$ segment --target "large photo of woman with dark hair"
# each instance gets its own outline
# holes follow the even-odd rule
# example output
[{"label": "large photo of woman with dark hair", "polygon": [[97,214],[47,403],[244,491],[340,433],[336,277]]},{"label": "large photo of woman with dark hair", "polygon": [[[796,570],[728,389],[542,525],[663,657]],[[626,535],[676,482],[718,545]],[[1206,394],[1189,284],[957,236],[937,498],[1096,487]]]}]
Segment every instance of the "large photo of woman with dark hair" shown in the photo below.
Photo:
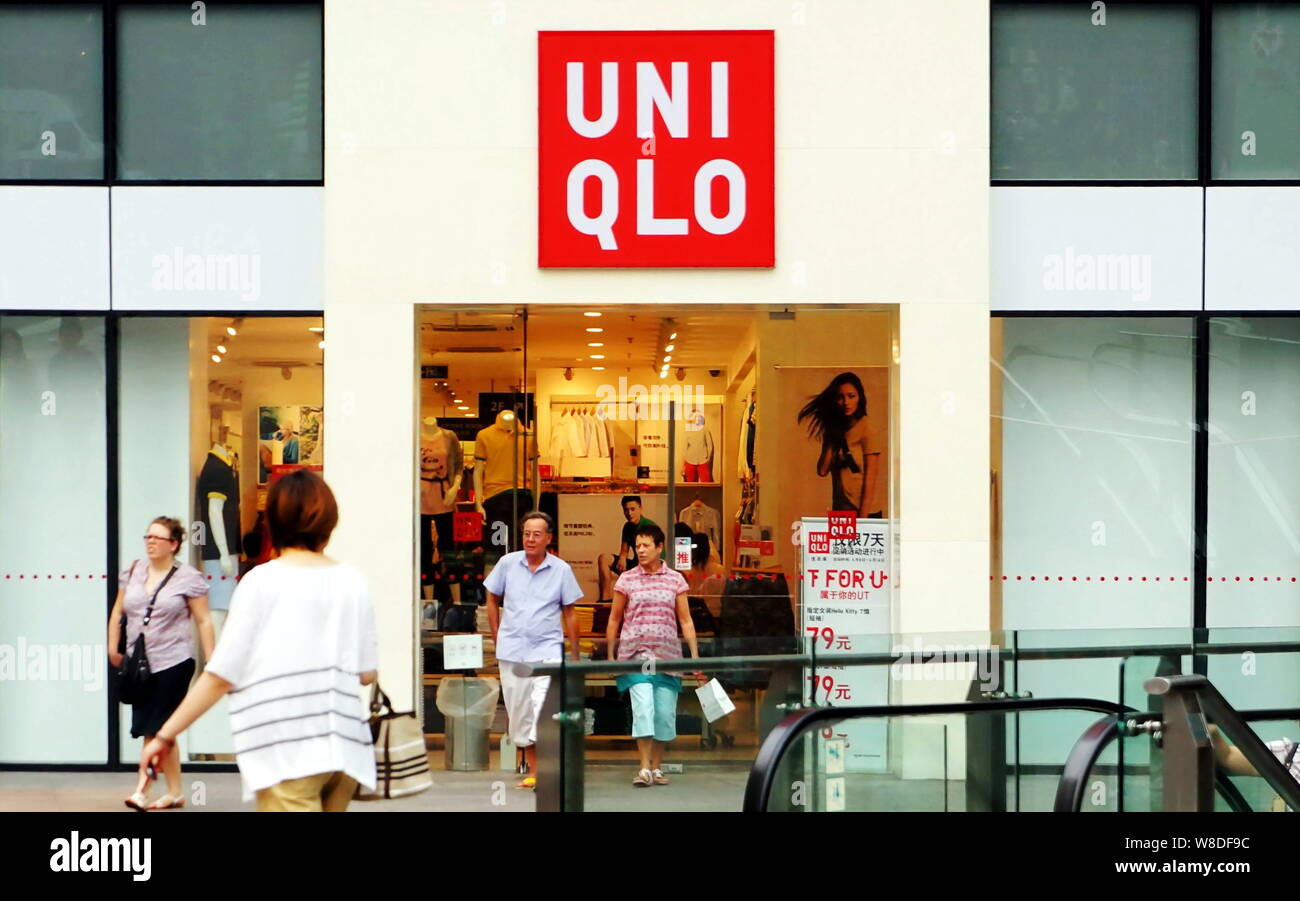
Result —
[{"label": "large photo of woman with dark hair", "polygon": [[808,400],[798,413],[797,420],[813,441],[821,443],[816,466],[817,477],[831,479],[830,511],[855,511],[860,518],[882,518],[885,512],[875,502],[877,481],[879,477],[879,449],[869,447],[868,395],[860,375],[846,370],[837,374],[822,391]]}]

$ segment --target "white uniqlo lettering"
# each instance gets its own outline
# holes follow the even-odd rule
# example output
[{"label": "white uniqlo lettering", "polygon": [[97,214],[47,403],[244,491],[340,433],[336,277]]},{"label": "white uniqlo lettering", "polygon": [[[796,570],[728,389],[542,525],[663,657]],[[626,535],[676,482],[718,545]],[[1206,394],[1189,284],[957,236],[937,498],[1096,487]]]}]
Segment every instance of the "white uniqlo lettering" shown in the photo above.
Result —
[{"label": "white uniqlo lettering", "polygon": [[[694,185],[696,220],[705,231],[717,235],[728,234],[736,230],[746,217],[745,178],[742,170],[734,162],[724,159],[714,159],[705,163],[697,172]],[[719,177],[727,179],[729,187],[729,208],[727,214],[721,218],[715,217],[712,210],[711,191],[713,180]]]},{"label": "white uniqlo lettering", "polygon": [[641,138],[653,137],[653,112],[658,109],[669,135],[676,138],[688,138],[688,68],[686,62],[671,62],[671,92],[665,88],[653,62],[636,62],[637,136]]},{"label": "white uniqlo lettering", "polygon": [[[618,174],[610,164],[600,159],[585,159],[570,169],[567,182],[567,212],[570,223],[579,233],[596,237],[602,250],[618,250],[612,229],[618,218]],[[687,62],[670,62],[670,87],[666,87],[653,62],[636,62],[636,135],[643,140],[654,136],[654,113],[659,112],[669,138],[689,138],[689,68]],[[696,173],[693,186],[694,218],[703,230],[714,235],[732,234],[744,221],[746,214],[746,180],[743,170],[731,160],[716,158],[704,163]],[[618,62],[602,62],[599,117],[589,120],[584,101],[584,63],[566,62],[567,118],[575,133],[587,138],[602,138],[613,130],[618,120]],[[688,235],[688,219],[655,217],[655,159],[636,159],[636,235]],[[711,137],[729,139],[729,64],[724,61],[711,62]],[[585,214],[584,187],[589,177],[601,180],[600,212],[594,217]],[[725,215],[716,216],[712,201],[712,185],[716,178],[727,179],[728,205]]]},{"label": "white uniqlo lettering", "polygon": [[[601,250],[617,250],[617,244],[612,232],[612,227],[618,216],[618,178],[612,167],[604,161],[589,158],[575,165],[569,174],[567,182],[567,212],[569,221],[579,233],[597,237]],[[602,185],[600,213],[595,217],[587,217],[584,206],[584,188],[586,180],[592,177],[598,178]]]},{"label": "white uniqlo lettering", "polygon": [[610,133],[618,118],[618,62],[601,62],[601,94],[599,119],[592,121],[586,117],[584,98],[584,64],[580,62],[567,62],[566,67],[566,106],[568,122],[576,133],[586,138],[598,138]]}]

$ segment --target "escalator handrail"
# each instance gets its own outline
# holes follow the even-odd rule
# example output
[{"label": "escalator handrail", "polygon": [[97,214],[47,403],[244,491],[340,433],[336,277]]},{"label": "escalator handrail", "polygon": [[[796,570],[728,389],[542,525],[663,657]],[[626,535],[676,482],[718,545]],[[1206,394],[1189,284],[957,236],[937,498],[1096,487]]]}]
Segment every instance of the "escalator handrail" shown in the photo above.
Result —
[{"label": "escalator handrail", "polygon": [[1292,810],[1300,810],[1300,784],[1241,716],[1223,697],[1214,685],[1203,675],[1160,676],[1148,682],[1148,691],[1156,683],[1165,683],[1170,688],[1190,688],[1198,697],[1203,711],[1236,746],[1270,787],[1280,796]]},{"label": "escalator handrail", "polygon": [[885,705],[854,707],[805,708],[791,713],[775,726],[761,744],[750,772],[745,789],[743,810],[747,812],[761,812],[766,810],[768,798],[780,763],[796,740],[812,725],[825,720],[860,719],[887,717],[948,715],[957,714],[1015,712],[1056,709],[1089,711],[1117,716],[1133,712],[1131,708],[1114,702],[1089,698],[1022,698],[984,701],[968,701],[907,705]]},{"label": "escalator handrail", "polygon": [[1080,812],[1087,789],[1088,778],[1094,765],[1107,746],[1120,734],[1120,715],[1111,715],[1098,720],[1082,733],[1067,756],[1057,788],[1053,808],[1053,812]]},{"label": "escalator handrail", "polygon": [[[1053,808],[1054,812],[1081,812],[1092,768],[1111,742],[1121,736],[1120,717],[1110,716],[1096,722],[1079,737],[1066,760],[1058,786]],[[1254,812],[1249,804],[1236,786],[1221,769],[1215,771],[1216,788],[1234,812]],[[1158,718],[1158,714],[1141,714],[1130,719],[1132,723]],[[1121,770],[1116,778],[1123,779],[1125,775]]]}]

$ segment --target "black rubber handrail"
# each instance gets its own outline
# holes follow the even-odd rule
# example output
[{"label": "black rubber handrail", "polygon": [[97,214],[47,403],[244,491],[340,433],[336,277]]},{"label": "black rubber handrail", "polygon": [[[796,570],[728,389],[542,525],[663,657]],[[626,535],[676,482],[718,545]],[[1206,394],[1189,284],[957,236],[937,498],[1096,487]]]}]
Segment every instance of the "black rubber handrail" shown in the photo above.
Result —
[{"label": "black rubber handrail", "polygon": [[1077,740],[1068,755],[1058,784],[1053,807],[1054,812],[1080,812],[1092,768],[1107,746],[1121,734],[1121,716],[1113,715],[1094,722]]},{"label": "black rubber handrail", "polygon": [[985,701],[970,701],[909,705],[890,705],[804,709],[790,714],[774,727],[760,746],[746,784],[743,809],[747,812],[764,812],[780,762],[793,744],[809,727],[826,720],[985,713],[1020,712],[1038,710],[1077,710],[1117,715],[1133,712],[1127,706],[1104,700],[1085,698],[1022,698]]}]

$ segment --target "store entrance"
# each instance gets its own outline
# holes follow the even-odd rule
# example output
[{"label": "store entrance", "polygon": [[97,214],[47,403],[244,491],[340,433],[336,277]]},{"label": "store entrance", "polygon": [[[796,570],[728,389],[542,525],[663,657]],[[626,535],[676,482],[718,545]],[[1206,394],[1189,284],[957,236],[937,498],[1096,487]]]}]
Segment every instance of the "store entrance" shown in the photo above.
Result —
[{"label": "store entrance", "polygon": [[[556,522],[552,551],[571,565],[582,592],[578,613],[583,658],[606,659],[606,626],[619,573],[636,566],[631,532],[648,521],[665,532],[665,560],[686,578],[701,655],[794,651],[799,630],[799,532],[801,520],[837,510],[888,519],[894,493],[897,329],[893,310],[843,306],[798,308],[629,305],[576,308],[546,305],[523,308],[427,308],[420,313],[419,606],[424,664],[426,732],[435,748],[474,710],[497,753],[506,718],[495,702],[496,667],[484,603],[483,581],[503,554],[519,548],[519,517],[538,508]],[[757,697],[736,697],[739,713],[714,730],[683,702],[677,740],[699,750],[757,743]],[[614,754],[631,744],[626,703],[611,683],[588,699],[590,743]],[[467,745],[456,736],[444,761],[449,768],[515,767],[511,751],[503,762],[477,739]],[[445,637],[471,633],[484,636],[482,660],[456,661]]]}]

